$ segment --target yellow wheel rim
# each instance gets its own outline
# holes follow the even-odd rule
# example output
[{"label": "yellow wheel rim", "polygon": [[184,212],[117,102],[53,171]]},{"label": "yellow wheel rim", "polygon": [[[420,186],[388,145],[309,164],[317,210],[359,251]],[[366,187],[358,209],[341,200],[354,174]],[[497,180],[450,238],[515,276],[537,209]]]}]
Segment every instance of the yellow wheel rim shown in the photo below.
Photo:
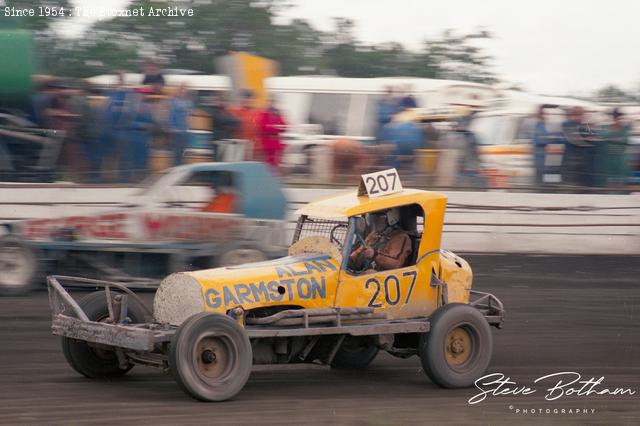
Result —
[{"label": "yellow wheel rim", "polygon": [[471,336],[465,328],[460,327],[456,327],[448,333],[445,339],[445,352],[447,363],[450,365],[459,366],[469,360],[472,352],[472,341]]}]

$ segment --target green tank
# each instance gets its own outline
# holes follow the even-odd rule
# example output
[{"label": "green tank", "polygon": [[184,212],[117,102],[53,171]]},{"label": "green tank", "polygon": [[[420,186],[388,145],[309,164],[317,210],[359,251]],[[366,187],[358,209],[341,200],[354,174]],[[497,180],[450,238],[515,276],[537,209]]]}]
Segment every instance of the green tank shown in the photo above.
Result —
[{"label": "green tank", "polygon": [[32,89],[32,75],[34,71],[35,64],[33,56],[33,44],[31,32],[25,30],[13,29],[0,29],[0,57],[3,63],[0,67],[0,104],[23,104],[27,102]]}]

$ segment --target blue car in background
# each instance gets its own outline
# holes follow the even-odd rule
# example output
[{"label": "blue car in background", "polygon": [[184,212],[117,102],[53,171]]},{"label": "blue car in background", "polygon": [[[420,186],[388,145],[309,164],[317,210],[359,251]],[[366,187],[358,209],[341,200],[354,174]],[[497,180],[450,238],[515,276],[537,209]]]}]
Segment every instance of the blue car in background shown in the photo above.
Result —
[{"label": "blue car in background", "polygon": [[78,273],[124,283],[132,287],[155,287],[159,279],[171,272],[260,261],[282,256],[286,253],[285,228],[284,220],[288,203],[277,179],[264,164],[255,162],[235,163],[205,163],[189,164],[169,169],[153,177],[131,198],[132,202],[113,210],[87,215],[25,220],[1,224],[0,251],[0,294],[20,294],[28,292],[46,274],[54,273],[69,275]]}]

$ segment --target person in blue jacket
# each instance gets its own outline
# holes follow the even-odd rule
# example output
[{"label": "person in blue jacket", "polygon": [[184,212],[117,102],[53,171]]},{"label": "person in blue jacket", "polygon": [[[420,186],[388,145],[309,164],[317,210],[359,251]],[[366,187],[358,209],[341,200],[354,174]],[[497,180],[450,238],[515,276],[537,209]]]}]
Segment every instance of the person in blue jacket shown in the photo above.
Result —
[{"label": "person in blue jacket", "polygon": [[175,96],[170,99],[170,108],[169,123],[171,135],[173,152],[174,152],[174,167],[182,164],[184,151],[188,144],[189,129],[188,120],[189,114],[193,104],[189,96],[188,91],[184,85],[180,85]]},{"label": "person in blue jacket", "polygon": [[417,149],[424,147],[426,136],[420,124],[412,121],[406,121],[404,122],[392,122],[387,124],[384,128],[382,134],[382,140],[393,145],[392,156],[390,160],[390,167],[400,168],[403,156],[412,164],[414,151]]},{"label": "person in blue jacket", "polygon": [[137,90],[132,101],[131,108],[131,119],[127,135],[126,160],[124,166],[126,167],[121,167],[121,178],[125,183],[144,178],[148,174],[149,150],[152,138],[152,134],[155,124],[151,106],[153,93],[151,89],[142,88]]},{"label": "person in blue jacket", "polygon": [[394,115],[400,111],[400,107],[394,96],[393,88],[389,85],[385,90],[383,97],[379,102],[377,106],[376,116],[377,122],[376,138],[378,143],[380,143],[384,140],[383,135],[384,127],[389,123],[390,123]]},{"label": "person in blue jacket", "polygon": [[117,162],[117,169],[120,171],[128,165],[127,134],[131,118],[131,101],[134,94],[125,86],[124,73],[118,73],[118,81],[115,87],[106,93],[107,99],[102,120],[103,126],[99,141],[94,152],[91,168],[96,173],[100,172],[97,169],[102,167],[104,161],[111,158]]}]

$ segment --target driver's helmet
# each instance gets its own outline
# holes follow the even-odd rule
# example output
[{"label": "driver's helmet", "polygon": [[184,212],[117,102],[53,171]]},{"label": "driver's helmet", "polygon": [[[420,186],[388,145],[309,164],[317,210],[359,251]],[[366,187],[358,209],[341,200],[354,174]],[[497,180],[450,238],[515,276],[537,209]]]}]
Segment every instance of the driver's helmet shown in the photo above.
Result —
[{"label": "driver's helmet", "polygon": [[399,223],[400,219],[400,212],[399,208],[392,208],[388,210],[386,214],[387,218],[387,222],[389,226],[394,226]]},{"label": "driver's helmet", "polygon": [[378,212],[366,213],[365,216],[366,225],[370,227],[373,226],[377,219],[382,218],[380,217],[385,217],[386,215],[384,211],[380,211]]},{"label": "driver's helmet", "polygon": [[365,216],[366,222],[368,226],[373,226],[374,222],[375,224],[376,219],[380,219],[384,217],[388,226],[393,226],[397,224],[400,220],[400,212],[398,208],[393,208],[388,210],[384,211],[368,213]]}]

